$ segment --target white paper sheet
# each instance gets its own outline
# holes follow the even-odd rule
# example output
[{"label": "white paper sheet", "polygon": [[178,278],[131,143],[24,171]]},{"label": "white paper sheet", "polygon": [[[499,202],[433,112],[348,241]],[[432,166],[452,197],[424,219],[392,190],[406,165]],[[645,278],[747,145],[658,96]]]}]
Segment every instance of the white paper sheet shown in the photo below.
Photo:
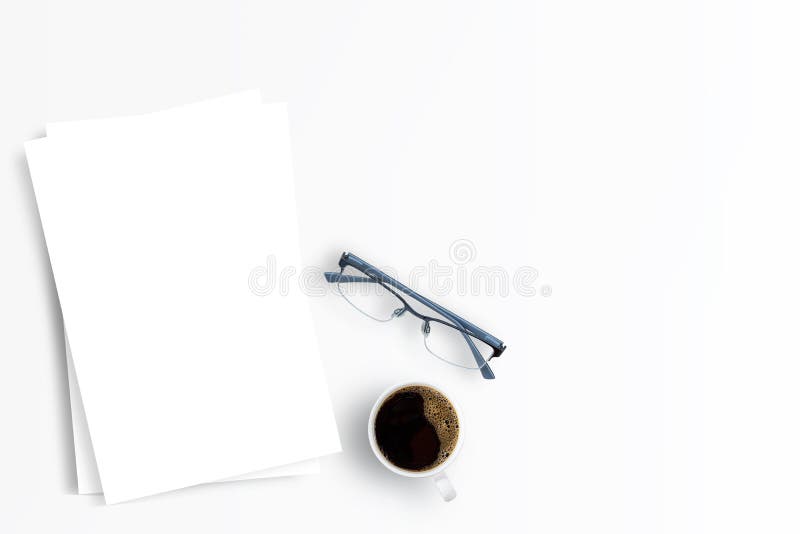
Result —
[{"label": "white paper sheet", "polygon": [[[76,465],[77,488],[79,494],[97,494],[102,493],[102,486],[92,446],[85,414],[75,374],[70,345],[65,331],[66,362],[67,370]],[[316,474],[320,472],[319,459],[313,459],[220,480],[220,482]]]},{"label": "white paper sheet", "polygon": [[302,296],[256,296],[248,286],[249,272],[273,253],[291,265],[299,265],[286,110],[279,104],[256,109],[245,98],[228,100],[224,108],[197,121],[185,107],[154,130],[143,117],[127,118],[125,128],[87,145],[64,137],[25,145],[66,324],[69,329],[77,377],[106,498],[111,503],[299,461],[341,450],[317,350],[308,305]]},{"label": "white paper sheet", "polygon": [[[78,494],[95,494],[102,493],[102,487],[95,459],[79,389],[75,377],[70,345],[65,331],[66,360],[73,427],[73,439],[75,450]],[[127,123],[141,121],[141,116],[131,116],[112,119],[94,119],[53,123],[47,125],[48,139],[64,136],[74,139],[80,138],[82,142],[92,142],[93,137],[104,137],[111,134],[111,130],[118,131],[127,127]],[[287,465],[254,472],[222,480],[228,481],[316,474],[320,473],[320,465],[317,458]],[[163,118],[156,115],[178,114],[189,112],[198,115],[204,112],[208,112],[225,103],[227,99],[248,98],[252,105],[260,105],[257,92],[253,91],[245,95],[234,95],[146,115],[147,118],[158,120]]]}]

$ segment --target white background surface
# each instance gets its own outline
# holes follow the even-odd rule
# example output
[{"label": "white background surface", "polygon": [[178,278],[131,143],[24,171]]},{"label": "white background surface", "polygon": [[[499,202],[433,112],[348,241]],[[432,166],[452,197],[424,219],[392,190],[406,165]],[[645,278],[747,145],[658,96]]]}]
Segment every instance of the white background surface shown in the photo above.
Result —
[{"label": "white background surface", "polygon": [[[5,6],[0,21],[0,48],[3,60],[0,195],[0,530],[72,532],[276,531],[427,532],[796,532],[800,441],[797,420],[797,227],[798,128],[797,17],[789,2],[372,2],[139,2],[132,4],[78,1]],[[505,340],[510,348],[496,366],[493,384],[425,359],[416,323],[382,327],[363,321],[335,297],[313,299],[315,318],[345,453],[324,460],[320,477],[207,486],[105,508],[98,497],[76,496],[60,313],[23,153],[22,141],[43,135],[44,122],[154,110],[250,87],[260,87],[268,100],[290,102],[304,262],[326,268],[345,248],[405,276],[414,265],[446,261],[454,239],[471,238],[478,250],[476,264],[537,267],[552,297],[446,295],[438,299]],[[447,506],[425,482],[394,477],[371,458],[363,427],[371,402],[388,384],[418,376],[440,383],[452,393],[468,416],[467,441],[451,475],[461,494]]]}]

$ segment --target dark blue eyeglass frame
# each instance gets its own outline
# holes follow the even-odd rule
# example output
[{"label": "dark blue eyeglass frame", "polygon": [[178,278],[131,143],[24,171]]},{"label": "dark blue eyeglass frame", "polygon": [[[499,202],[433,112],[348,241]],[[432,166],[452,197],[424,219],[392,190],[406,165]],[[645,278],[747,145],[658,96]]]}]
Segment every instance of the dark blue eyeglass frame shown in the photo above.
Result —
[{"label": "dark blue eyeglass frame", "polygon": [[[495,375],[489,366],[488,361],[500,356],[507,347],[503,342],[475,325],[419,294],[375,267],[351,253],[344,251],[339,261],[340,272],[325,272],[325,278],[329,283],[352,282],[379,283],[393,294],[403,303],[403,308],[395,309],[394,316],[398,317],[407,311],[424,322],[424,328],[429,328],[429,322],[433,321],[457,330],[462,334],[484,379],[494,379]],[[416,300],[446,318],[449,322],[422,314],[413,309],[407,302],[395,289]],[[492,355],[486,360],[476,346],[472,338],[477,339],[491,347],[493,351]],[[363,277],[342,274],[343,270],[349,266],[367,275]]]}]

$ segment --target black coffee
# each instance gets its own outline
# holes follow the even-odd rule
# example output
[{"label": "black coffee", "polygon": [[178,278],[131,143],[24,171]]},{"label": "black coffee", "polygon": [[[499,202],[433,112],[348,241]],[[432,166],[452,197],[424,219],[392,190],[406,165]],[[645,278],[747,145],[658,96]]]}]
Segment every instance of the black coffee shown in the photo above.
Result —
[{"label": "black coffee", "polygon": [[375,437],[382,454],[393,464],[403,469],[418,471],[432,469],[446,460],[453,451],[458,440],[459,426],[457,414],[450,401],[439,391],[428,386],[416,385],[401,388],[389,396],[380,407],[375,420]]}]

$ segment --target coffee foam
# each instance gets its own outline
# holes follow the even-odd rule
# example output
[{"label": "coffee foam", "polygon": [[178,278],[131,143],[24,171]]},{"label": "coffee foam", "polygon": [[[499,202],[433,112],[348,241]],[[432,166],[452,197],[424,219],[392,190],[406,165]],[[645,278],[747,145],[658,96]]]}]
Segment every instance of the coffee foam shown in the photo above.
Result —
[{"label": "coffee foam", "polygon": [[444,462],[453,453],[459,437],[459,423],[458,416],[450,400],[439,391],[429,386],[419,385],[414,385],[401,388],[392,393],[389,398],[399,393],[412,392],[422,396],[424,404],[424,414],[427,421],[433,425],[440,442],[440,448],[439,457],[425,470],[434,468]]}]

